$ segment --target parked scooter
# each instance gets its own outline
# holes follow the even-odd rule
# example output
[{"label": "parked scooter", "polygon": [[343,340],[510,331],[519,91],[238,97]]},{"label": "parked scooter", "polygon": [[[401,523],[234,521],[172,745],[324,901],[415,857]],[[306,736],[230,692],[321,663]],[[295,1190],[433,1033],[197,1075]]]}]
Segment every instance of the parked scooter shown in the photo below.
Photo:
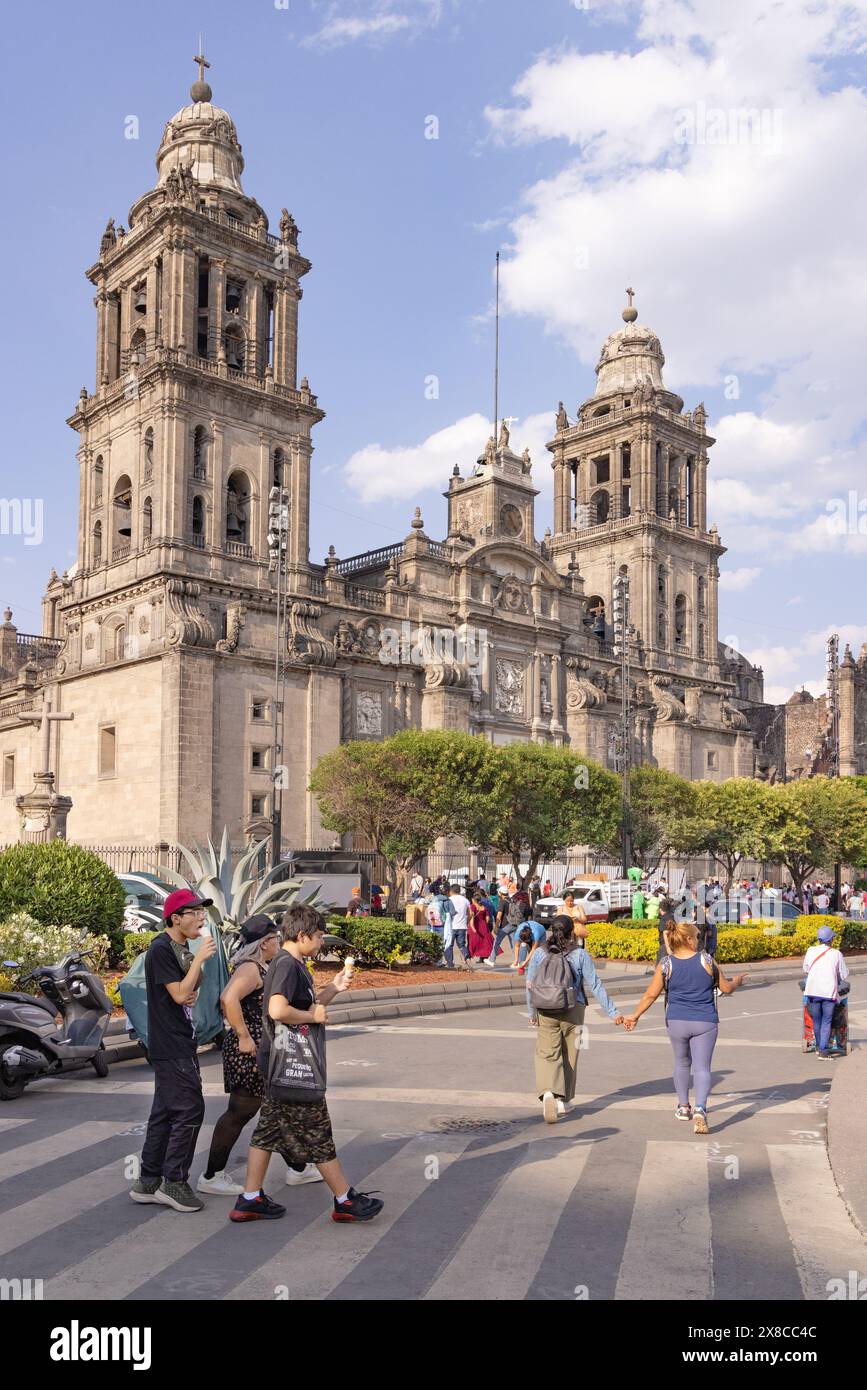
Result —
[{"label": "parked scooter", "polygon": [[[103,1040],[112,1014],[112,1006],[99,977],[85,966],[84,961],[93,954],[89,951],[74,950],[55,965],[39,967],[17,981],[20,986],[35,980],[41,992],[36,996],[21,992],[0,992],[0,1101],[14,1100],[21,1095],[30,1080],[69,1069],[69,1064],[91,1063],[98,1077],[107,1077],[109,1068]],[[18,962],[5,961],[4,968],[18,969]]]}]

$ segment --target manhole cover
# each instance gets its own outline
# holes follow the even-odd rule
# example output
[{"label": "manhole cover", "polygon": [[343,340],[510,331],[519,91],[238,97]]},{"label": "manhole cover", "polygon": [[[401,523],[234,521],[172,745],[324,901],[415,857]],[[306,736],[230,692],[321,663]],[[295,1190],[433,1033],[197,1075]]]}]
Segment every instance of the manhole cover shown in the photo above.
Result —
[{"label": "manhole cover", "polygon": [[513,1128],[520,1122],[515,1120],[502,1120],[486,1118],[460,1116],[462,1117],[439,1117],[432,1122],[429,1132],[436,1133],[454,1133],[477,1132],[506,1131]]}]

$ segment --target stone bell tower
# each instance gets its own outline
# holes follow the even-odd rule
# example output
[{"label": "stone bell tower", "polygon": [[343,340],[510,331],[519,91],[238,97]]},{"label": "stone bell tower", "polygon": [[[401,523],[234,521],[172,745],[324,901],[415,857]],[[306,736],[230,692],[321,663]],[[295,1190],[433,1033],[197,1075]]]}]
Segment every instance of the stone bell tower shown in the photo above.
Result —
[{"label": "stone bell tower", "polygon": [[[166,125],[156,158],[158,182],[130,208],[128,232],[108,221],[98,259],[86,273],[96,288],[96,389],[82,392],[70,425],[80,434],[80,519],[74,594],[79,603],[164,572],[181,578],[185,584],[268,588],[268,493],[277,482],[290,492],[289,568],[293,576],[307,569],[311,428],[323,415],[305,380],[296,382],[300,280],[312,266],[298,251],[298,227],[284,208],[277,236],[268,233],[268,217],[241,185],[244,161],[234,122],[226,111],[213,103],[202,56],[190,100]],[[176,611],[195,595],[173,589]]]},{"label": "stone bell tower", "polygon": [[643,649],[659,667],[679,677],[718,678],[717,629],[718,558],[724,553],[716,528],[707,529],[706,486],[708,451],[715,441],[707,433],[704,406],[684,412],[682,398],[666,388],[661,372],[665,361],[658,335],[638,322],[631,289],[622,316],[626,326],[605,339],[597,367],[595,395],[581,405],[576,423],[571,424],[561,401],[555,438],[549,445],[555,477],[553,555],[559,570],[566,574],[570,561],[579,565],[587,601],[587,624],[601,637],[609,636],[613,586],[618,573],[629,573],[631,620]]}]

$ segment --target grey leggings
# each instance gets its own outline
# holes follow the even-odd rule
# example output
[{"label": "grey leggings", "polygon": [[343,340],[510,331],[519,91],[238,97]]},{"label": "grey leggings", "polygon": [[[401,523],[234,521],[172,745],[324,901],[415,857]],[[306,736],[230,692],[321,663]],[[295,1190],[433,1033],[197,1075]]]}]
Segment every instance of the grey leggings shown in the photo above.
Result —
[{"label": "grey leggings", "polygon": [[689,1105],[690,1073],[692,1068],[697,1107],[706,1108],[711,1085],[711,1063],[718,1032],[718,1024],[706,1021],[673,1019],[668,1022],[669,1035],[675,1058],[674,1073],[674,1082],[679,1105]]}]

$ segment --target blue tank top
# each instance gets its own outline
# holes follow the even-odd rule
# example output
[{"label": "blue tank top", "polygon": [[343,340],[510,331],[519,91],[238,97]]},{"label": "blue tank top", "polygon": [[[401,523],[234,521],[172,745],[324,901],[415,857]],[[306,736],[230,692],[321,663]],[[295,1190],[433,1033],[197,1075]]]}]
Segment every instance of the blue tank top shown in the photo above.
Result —
[{"label": "blue tank top", "polygon": [[671,974],[669,980],[667,1019],[719,1022],[715,1001],[713,975],[706,970],[702,962],[702,956],[700,952],[689,958],[669,957]]}]

